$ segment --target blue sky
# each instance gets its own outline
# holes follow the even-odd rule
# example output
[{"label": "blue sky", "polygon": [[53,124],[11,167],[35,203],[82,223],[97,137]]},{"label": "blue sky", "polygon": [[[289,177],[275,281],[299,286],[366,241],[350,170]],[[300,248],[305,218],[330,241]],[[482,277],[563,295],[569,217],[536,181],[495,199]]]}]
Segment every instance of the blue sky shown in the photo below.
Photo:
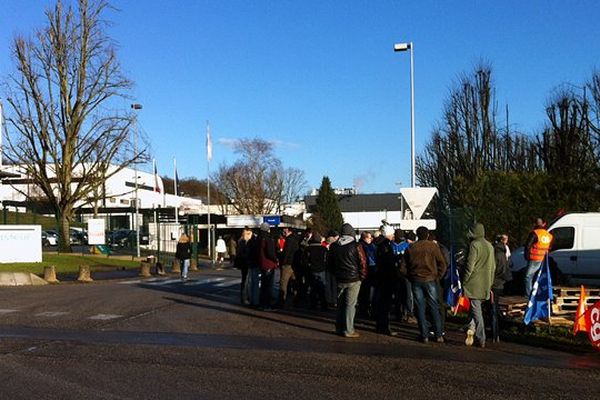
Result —
[{"label": "blue sky", "polygon": [[[393,53],[394,42],[414,41],[417,153],[421,152],[441,115],[444,101],[453,82],[482,59],[489,61],[495,70],[496,98],[501,111],[508,103],[512,127],[526,133],[536,133],[544,123],[544,105],[552,89],[565,81],[580,85],[600,63],[600,4],[596,1],[295,1],[162,0],[112,1],[119,10],[106,15],[113,23],[108,33],[118,44],[123,71],[136,83],[132,97],[144,107],[140,114],[142,128],[150,139],[160,174],[172,176],[172,159],[177,158],[179,177],[206,177],[205,120],[211,121],[214,148],[211,170],[235,157],[228,143],[237,138],[259,137],[276,142],[276,153],[287,165],[305,170],[309,187],[318,187],[323,175],[328,175],[335,187],[350,187],[357,183],[361,193],[398,191],[398,184],[410,186],[410,118],[409,53]],[[43,9],[54,2],[43,0],[3,0],[0,12],[0,75],[11,72],[9,44],[15,33],[28,34],[44,23]]]}]

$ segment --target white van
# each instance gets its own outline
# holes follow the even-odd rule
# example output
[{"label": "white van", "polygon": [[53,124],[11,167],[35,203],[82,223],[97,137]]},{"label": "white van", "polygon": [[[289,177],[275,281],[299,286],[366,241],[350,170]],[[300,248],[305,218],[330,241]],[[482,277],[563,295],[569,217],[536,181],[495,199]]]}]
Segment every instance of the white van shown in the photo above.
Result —
[{"label": "white van", "polygon": [[[552,267],[556,266],[559,280],[562,284],[587,283],[600,284],[600,213],[571,213],[563,216],[551,224],[548,230],[553,236],[553,240],[550,251],[550,262]],[[518,271],[526,266],[526,262],[523,256],[523,248],[518,248],[511,257],[513,264],[513,271]]]}]

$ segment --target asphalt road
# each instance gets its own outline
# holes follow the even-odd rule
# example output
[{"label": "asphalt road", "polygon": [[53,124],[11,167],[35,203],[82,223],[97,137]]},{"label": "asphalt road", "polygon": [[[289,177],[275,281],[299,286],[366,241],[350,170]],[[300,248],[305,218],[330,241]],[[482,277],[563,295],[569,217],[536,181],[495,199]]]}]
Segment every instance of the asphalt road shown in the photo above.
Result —
[{"label": "asphalt road", "polygon": [[420,344],[415,339],[417,330],[415,325],[397,325],[399,337],[376,336],[371,321],[361,320],[357,324],[361,337],[357,339],[344,339],[333,334],[334,312],[320,313],[297,309],[266,313],[238,305],[239,276],[237,271],[202,271],[184,284],[174,277],[142,279],[132,276],[89,284],[63,283],[55,286],[0,288],[0,377],[0,399],[385,399],[409,398],[470,399],[539,399],[598,399],[600,395],[600,354],[575,355],[508,343],[490,344],[487,349],[465,348],[460,332],[447,332],[448,344]]}]

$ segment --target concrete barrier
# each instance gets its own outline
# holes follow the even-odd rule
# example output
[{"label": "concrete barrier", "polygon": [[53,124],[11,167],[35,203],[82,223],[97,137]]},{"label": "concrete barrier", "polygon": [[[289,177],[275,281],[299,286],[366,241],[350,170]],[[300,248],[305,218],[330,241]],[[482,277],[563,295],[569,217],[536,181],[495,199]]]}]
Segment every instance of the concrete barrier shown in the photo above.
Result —
[{"label": "concrete barrier", "polygon": [[59,283],[59,281],[56,276],[56,270],[55,266],[45,266],[44,269],[44,280],[49,283],[56,284],[54,283]]},{"label": "concrete barrier", "polygon": [[161,262],[156,262],[155,264],[156,270],[156,274],[160,276],[162,276],[166,275],[164,268],[164,267]]},{"label": "concrete barrier", "polygon": [[0,286],[19,286],[40,285],[44,285],[49,284],[45,280],[31,273],[19,272],[0,272]]},{"label": "concrete barrier", "polygon": [[198,271],[198,264],[196,259],[192,258],[190,262],[190,271]]},{"label": "concrete barrier", "polygon": [[139,275],[143,277],[150,277],[151,275],[151,269],[152,263],[148,262],[141,262],[140,267],[140,273]]},{"label": "concrete barrier", "polygon": [[79,276],[77,280],[78,281],[83,283],[92,282],[93,280],[91,276],[91,270],[90,266],[86,265],[81,265],[79,268]]},{"label": "concrete barrier", "polygon": [[181,269],[180,260],[176,258],[173,261],[171,272],[180,274],[181,273]]}]

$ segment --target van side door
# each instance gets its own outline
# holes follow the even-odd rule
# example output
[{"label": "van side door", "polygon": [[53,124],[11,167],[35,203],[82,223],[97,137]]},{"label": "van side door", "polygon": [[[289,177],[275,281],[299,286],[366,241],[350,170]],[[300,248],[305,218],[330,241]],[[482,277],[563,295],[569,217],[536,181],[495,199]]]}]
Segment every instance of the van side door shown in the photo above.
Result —
[{"label": "van side door", "polygon": [[600,279],[600,226],[583,226],[581,241],[581,247],[579,248],[577,264],[577,273],[573,276],[582,279]]},{"label": "van side door", "polygon": [[553,228],[550,232],[553,236],[550,252],[550,258],[556,263],[559,270],[563,275],[569,275],[571,276],[577,274],[578,258],[578,253],[576,243],[576,236],[577,230],[575,226],[561,226]]}]

